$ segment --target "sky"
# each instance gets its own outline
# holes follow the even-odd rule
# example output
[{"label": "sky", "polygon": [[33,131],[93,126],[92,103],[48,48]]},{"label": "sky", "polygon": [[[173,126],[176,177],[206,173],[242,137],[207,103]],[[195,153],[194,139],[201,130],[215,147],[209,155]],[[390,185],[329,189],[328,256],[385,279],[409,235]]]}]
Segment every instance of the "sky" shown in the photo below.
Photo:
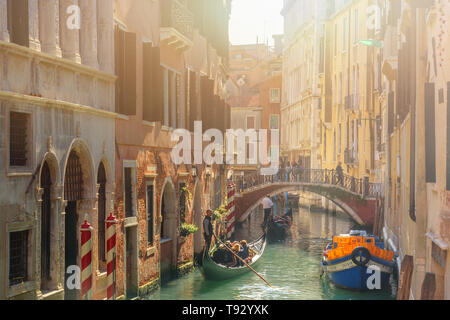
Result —
[{"label": "sky", "polygon": [[270,46],[273,43],[272,34],[283,34],[283,18],[280,13],[283,6],[283,0],[233,0],[230,25],[230,42],[235,45],[240,44],[248,44],[255,43],[258,36],[260,44],[268,38]]}]

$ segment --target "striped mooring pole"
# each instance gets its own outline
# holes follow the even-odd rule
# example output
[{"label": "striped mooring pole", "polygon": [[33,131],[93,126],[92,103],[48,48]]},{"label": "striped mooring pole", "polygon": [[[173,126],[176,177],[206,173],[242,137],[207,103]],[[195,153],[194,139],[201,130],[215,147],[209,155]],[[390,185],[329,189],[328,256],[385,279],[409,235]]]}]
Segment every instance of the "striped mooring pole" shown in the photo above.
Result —
[{"label": "striped mooring pole", "polygon": [[116,267],[116,263],[115,258],[116,254],[116,227],[117,221],[112,212],[108,218],[107,217],[106,224],[107,250],[107,300],[115,299],[116,287],[115,279]]},{"label": "striped mooring pole", "polygon": [[84,300],[92,300],[92,231],[93,229],[86,219],[84,223],[81,227],[81,298]]},{"label": "striped mooring pole", "polygon": [[227,237],[229,240],[232,236],[234,232],[235,222],[235,186],[233,182],[232,182],[228,185],[227,192],[228,204],[227,208],[228,212],[227,219]]}]

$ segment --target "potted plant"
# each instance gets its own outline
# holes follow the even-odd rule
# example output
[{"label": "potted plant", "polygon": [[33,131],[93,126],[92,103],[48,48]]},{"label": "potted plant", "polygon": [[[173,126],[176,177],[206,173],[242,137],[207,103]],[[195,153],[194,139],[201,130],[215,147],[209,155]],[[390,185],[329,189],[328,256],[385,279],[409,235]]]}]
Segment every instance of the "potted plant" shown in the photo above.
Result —
[{"label": "potted plant", "polygon": [[189,235],[194,233],[198,231],[199,228],[195,225],[193,224],[181,223],[180,230],[180,235],[182,238],[183,239],[187,238]]}]

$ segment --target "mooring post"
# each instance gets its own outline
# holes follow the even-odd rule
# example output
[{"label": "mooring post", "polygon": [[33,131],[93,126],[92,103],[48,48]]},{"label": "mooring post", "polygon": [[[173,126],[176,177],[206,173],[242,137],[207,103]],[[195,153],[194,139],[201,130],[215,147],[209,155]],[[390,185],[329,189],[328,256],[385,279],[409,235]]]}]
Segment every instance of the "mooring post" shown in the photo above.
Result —
[{"label": "mooring post", "polygon": [[400,275],[399,280],[399,282],[397,300],[409,300],[410,295],[411,283],[414,267],[414,262],[413,257],[409,255],[405,255],[402,262]]},{"label": "mooring post", "polygon": [[116,249],[116,227],[117,221],[112,212],[108,218],[107,217],[106,224],[107,248],[107,300],[111,300],[115,299],[115,277],[116,269],[115,265]]},{"label": "mooring post", "polygon": [[92,300],[92,231],[93,229],[86,219],[84,223],[81,227],[81,291],[81,298],[84,300]]}]

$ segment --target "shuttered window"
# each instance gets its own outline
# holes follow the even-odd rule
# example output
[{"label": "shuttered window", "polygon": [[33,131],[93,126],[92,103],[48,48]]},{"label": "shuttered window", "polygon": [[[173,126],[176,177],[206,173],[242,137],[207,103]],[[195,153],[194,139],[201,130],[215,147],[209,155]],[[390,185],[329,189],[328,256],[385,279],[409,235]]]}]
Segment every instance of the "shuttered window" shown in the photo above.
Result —
[{"label": "shuttered window", "polygon": [[115,67],[118,78],[116,82],[116,112],[127,115],[136,115],[136,33],[126,32],[122,30],[116,25],[115,34]]},{"label": "shuttered window", "polygon": [[425,83],[425,132],[426,164],[426,183],[436,183],[436,150],[435,117],[435,83]]},{"label": "shuttered window", "polygon": [[146,189],[147,195],[147,225],[148,241],[148,245],[153,246],[154,242],[154,186],[152,185],[147,185],[147,191]]},{"label": "shuttered window", "polygon": [[10,151],[10,166],[17,166],[22,167],[27,166],[28,146],[28,139],[29,115],[24,113],[12,112],[10,114],[10,129],[9,133],[10,145],[9,143]]},{"label": "shuttered window", "polygon": [[160,47],[153,47],[151,43],[143,43],[143,118],[145,121],[156,122],[162,122],[163,120],[164,103],[163,88],[163,71],[160,62]]},{"label": "shuttered window", "polygon": [[133,172],[132,168],[124,168],[124,180],[125,200],[125,216],[128,217],[132,217],[133,215],[133,191],[132,172]]},{"label": "shuttered window", "polygon": [[390,135],[393,133],[395,125],[395,112],[394,108],[395,98],[394,92],[390,92],[388,95],[388,134]]},{"label": "shuttered window", "polygon": [[28,0],[7,0],[8,18],[8,29],[10,36],[11,42],[22,46],[29,47],[29,15]]},{"label": "shuttered window", "polygon": [[446,171],[446,182],[447,190],[450,191],[450,82],[448,82],[447,85],[447,144],[446,142],[447,148],[447,152]]},{"label": "shuttered window", "polygon": [[194,123],[196,120],[200,120],[197,111],[197,79],[195,71],[189,71],[189,122],[188,126],[189,130],[193,132],[194,130]]},{"label": "shuttered window", "polygon": [[213,107],[214,103],[214,94],[213,90],[214,81],[209,79],[205,77],[201,81],[201,115],[202,115],[201,119],[203,123],[203,130],[205,131],[211,128],[213,128],[212,123],[211,111]]}]

